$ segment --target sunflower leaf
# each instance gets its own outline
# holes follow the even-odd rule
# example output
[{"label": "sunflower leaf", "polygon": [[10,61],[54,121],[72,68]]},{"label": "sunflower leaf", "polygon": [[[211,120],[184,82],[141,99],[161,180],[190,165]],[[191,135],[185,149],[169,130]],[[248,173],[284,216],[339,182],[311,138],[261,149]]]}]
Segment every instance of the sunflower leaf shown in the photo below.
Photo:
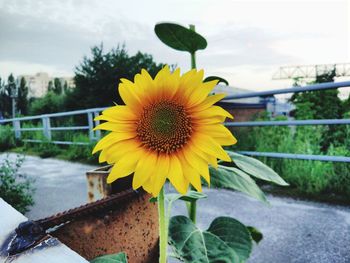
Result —
[{"label": "sunflower leaf", "polygon": [[120,252],[122,253],[106,255],[98,257],[90,261],[92,263],[127,263],[127,257],[125,253],[124,252]]},{"label": "sunflower leaf", "polygon": [[192,191],[188,191],[185,195],[174,193],[168,194],[167,193],[166,198],[168,202],[173,202],[177,200],[181,200],[190,202],[192,201],[196,201],[200,199],[207,198],[207,196],[206,194],[190,190]]},{"label": "sunflower leaf", "polygon": [[216,76],[209,76],[207,77],[202,81],[204,82],[208,82],[214,80],[218,80],[218,83],[225,83],[227,87],[229,85],[228,81],[223,78]]},{"label": "sunflower leaf", "polygon": [[193,54],[198,50],[207,48],[207,42],[205,38],[199,34],[187,28],[177,24],[171,23],[160,23],[156,24],[154,29],[156,34],[161,41],[165,44],[174,49],[181,51],[186,51]]},{"label": "sunflower leaf", "polygon": [[263,234],[257,229],[256,228],[251,226],[247,226],[247,228],[249,231],[253,240],[258,244],[263,238]]},{"label": "sunflower leaf", "polygon": [[240,191],[256,199],[265,203],[269,203],[268,202],[265,195],[260,189],[255,182],[249,175],[242,171],[236,168],[219,165],[218,169],[211,167],[210,168],[211,182],[211,186],[218,188],[223,188],[227,189]]},{"label": "sunflower leaf", "polygon": [[252,250],[252,245],[253,247],[251,235],[249,231],[246,226],[237,220],[233,218],[227,217],[217,217],[212,223],[207,231],[211,232],[217,236],[232,248],[233,248],[239,257],[240,262],[245,261],[249,256]]},{"label": "sunflower leaf", "polygon": [[184,216],[175,216],[170,219],[169,228],[169,242],[177,258],[181,258],[185,262],[206,262],[210,263],[215,262],[240,263],[245,261],[250,255],[252,248],[252,239],[248,230],[243,224],[233,218],[225,217],[218,217],[212,222],[208,230],[204,231],[200,230],[190,219]]},{"label": "sunflower leaf", "polygon": [[286,186],[289,184],[283,180],[278,174],[269,167],[263,163],[256,159],[230,151],[227,151],[227,152],[237,166],[239,168],[246,173],[259,179],[275,183],[279,185]]}]

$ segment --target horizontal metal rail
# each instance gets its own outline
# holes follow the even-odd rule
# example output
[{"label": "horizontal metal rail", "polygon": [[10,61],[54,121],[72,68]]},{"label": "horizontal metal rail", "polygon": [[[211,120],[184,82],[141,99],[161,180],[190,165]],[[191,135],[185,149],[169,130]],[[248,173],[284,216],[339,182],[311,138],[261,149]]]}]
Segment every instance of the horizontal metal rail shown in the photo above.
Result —
[{"label": "horizontal metal rail", "polygon": [[63,145],[88,145],[91,143],[85,142],[78,142],[62,141],[46,141],[31,139],[25,139],[21,140],[24,142],[37,143],[49,143]]},{"label": "horizontal metal rail", "polygon": [[255,97],[265,97],[280,94],[284,94],[301,92],[312,91],[322,90],[333,89],[348,87],[350,87],[350,81],[346,81],[342,82],[338,82],[324,83],[305,86],[297,86],[289,88],[283,89],[279,89],[266,91],[256,92],[252,92],[236,95],[227,96],[221,101],[224,101],[234,99],[250,98]]},{"label": "horizontal metal rail", "polygon": [[22,131],[41,131],[45,129],[42,127],[41,128],[39,127],[37,128],[21,128],[17,130]]},{"label": "horizontal metal rail", "polygon": [[224,123],[225,126],[232,127],[245,127],[266,126],[296,126],[317,125],[349,125],[350,123],[350,119],[328,119],[316,120],[312,119],[314,120],[301,120],[279,121],[262,121],[240,122],[228,122]]},{"label": "horizontal metal rail", "polygon": [[268,152],[264,152],[244,151],[238,151],[238,153],[245,155],[261,157],[269,157],[276,158],[293,159],[304,160],[321,161],[342,162],[350,163],[350,157],[342,156],[336,156],[318,155],[298,154],[282,153]]},{"label": "horizontal metal rail", "polygon": [[86,114],[89,113],[100,112],[106,109],[106,107],[102,107],[104,108],[96,108],[80,110],[64,112],[47,114],[39,115],[34,116],[22,117],[7,119],[0,120],[0,123],[3,123],[17,121],[27,121],[37,119],[47,118],[62,117],[69,116]]},{"label": "horizontal metal rail", "polygon": [[89,126],[73,126],[69,127],[51,127],[50,130],[55,131],[73,130],[88,130],[89,128]]}]

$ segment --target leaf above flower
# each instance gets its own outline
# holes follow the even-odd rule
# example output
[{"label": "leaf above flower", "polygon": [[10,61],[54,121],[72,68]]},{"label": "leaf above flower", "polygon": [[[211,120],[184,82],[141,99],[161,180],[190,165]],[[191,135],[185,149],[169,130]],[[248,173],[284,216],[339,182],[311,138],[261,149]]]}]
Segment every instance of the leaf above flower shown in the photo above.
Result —
[{"label": "leaf above flower", "polygon": [[218,80],[218,83],[223,83],[227,85],[228,86],[229,84],[227,80],[223,78],[216,76],[210,76],[206,77],[203,81],[204,82],[208,82],[214,80]]},{"label": "leaf above flower", "polygon": [[198,50],[207,48],[207,42],[205,38],[199,34],[187,28],[177,24],[171,23],[158,23],[154,29],[156,34],[161,41],[165,44],[174,49],[181,51],[186,51],[193,54]]}]

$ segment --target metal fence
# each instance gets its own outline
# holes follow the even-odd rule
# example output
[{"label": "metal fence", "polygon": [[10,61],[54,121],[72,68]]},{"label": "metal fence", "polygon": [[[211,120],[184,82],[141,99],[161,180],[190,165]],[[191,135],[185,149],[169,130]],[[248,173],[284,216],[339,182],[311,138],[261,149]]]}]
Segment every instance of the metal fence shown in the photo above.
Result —
[{"label": "metal fence", "polygon": [[[42,131],[43,135],[47,141],[56,144],[64,144],[68,145],[70,144],[85,145],[89,143],[84,142],[58,141],[52,140],[52,131],[87,131],[89,136],[90,141],[95,141],[101,139],[101,133],[99,130],[95,131],[92,129],[99,124],[99,121],[94,121],[94,119],[98,114],[106,108],[94,108],[92,109],[81,110],[41,115],[0,120],[0,124],[12,124],[15,137],[20,140],[22,136],[22,132],[31,132]],[[77,126],[59,127],[55,127],[51,125],[51,120],[54,118],[75,116],[76,115],[86,115],[88,126]],[[32,121],[37,120],[41,121],[42,125],[41,127],[31,128],[22,128],[22,123],[28,121]],[[25,142],[42,143],[42,140],[26,139],[21,140]]]},{"label": "metal fence", "polygon": [[[93,131],[94,126],[98,125],[100,121],[94,121],[94,117],[99,116],[97,115],[106,108],[95,108],[91,109],[66,112],[19,118],[0,120],[0,124],[12,123],[13,129],[16,138],[21,140],[21,131],[42,131],[46,139],[51,142],[57,144],[74,144],[83,145],[88,144],[83,142],[59,141],[52,141],[52,131],[73,131],[84,130],[88,131],[90,141],[97,141],[101,136],[100,131]],[[286,94],[291,93],[334,89],[350,87],[350,81],[343,81],[345,82],[326,83],[282,89],[247,93],[226,97],[222,100],[223,102],[227,100],[269,96],[280,94]],[[299,120],[277,121],[261,121],[239,122],[228,122],[224,124],[229,127],[247,127],[270,126],[294,126],[317,125],[350,125],[350,119],[323,119],[321,120]],[[240,153],[247,155],[264,157],[293,159],[322,161],[343,162],[350,163],[350,157],[346,156],[338,156],[316,155],[267,152],[240,151]],[[59,117],[73,116],[74,115],[86,115],[88,126],[54,127],[51,126],[51,119]],[[21,128],[21,121],[41,120],[43,126],[39,128]],[[40,143],[42,140],[33,140],[27,139],[22,141]]]}]

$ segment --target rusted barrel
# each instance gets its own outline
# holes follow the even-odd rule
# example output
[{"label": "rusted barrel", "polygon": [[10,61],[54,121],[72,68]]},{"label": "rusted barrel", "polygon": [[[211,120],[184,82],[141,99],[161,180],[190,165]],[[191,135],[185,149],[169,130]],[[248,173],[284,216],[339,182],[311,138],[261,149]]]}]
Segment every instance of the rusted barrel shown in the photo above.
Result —
[{"label": "rusted barrel", "polygon": [[[90,214],[58,229],[53,235],[58,238],[62,242],[85,258],[89,260],[101,255],[110,254],[121,252],[126,252],[130,263],[153,263],[158,261],[158,216],[157,205],[149,202],[150,195],[141,191],[136,195],[120,202],[113,208],[94,214]],[[87,172],[88,186],[88,197],[89,201],[95,201],[106,196],[127,190],[131,188],[131,177],[122,178],[111,185],[106,184],[106,179],[111,167],[107,166],[91,171]]]}]

